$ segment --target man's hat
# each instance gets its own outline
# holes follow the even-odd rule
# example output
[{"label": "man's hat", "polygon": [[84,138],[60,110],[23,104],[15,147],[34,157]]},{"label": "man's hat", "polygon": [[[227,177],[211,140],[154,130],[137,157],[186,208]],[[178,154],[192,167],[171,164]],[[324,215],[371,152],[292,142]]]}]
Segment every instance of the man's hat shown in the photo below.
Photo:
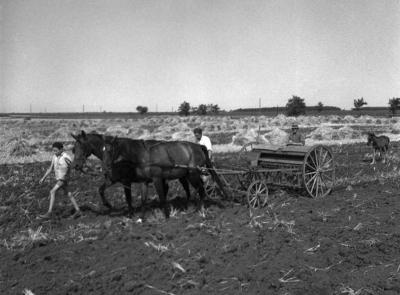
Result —
[{"label": "man's hat", "polygon": [[292,124],[292,129],[299,129],[299,126],[296,124]]}]

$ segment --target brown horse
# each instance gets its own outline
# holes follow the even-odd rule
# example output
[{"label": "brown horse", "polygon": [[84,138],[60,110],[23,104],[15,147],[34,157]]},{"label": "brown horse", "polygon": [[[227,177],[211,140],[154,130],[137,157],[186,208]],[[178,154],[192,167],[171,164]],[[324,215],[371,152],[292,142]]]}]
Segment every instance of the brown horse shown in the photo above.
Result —
[{"label": "brown horse", "polygon": [[162,142],[149,146],[142,140],[131,140],[119,141],[115,138],[112,140],[106,139],[103,151],[103,159],[104,169],[107,173],[111,173],[113,165],[127,161],[132,164],[135,168],[134,174],[141,178],[152,180],[160,199],[160,203],[164,210],[165,216],[169,218],[169,209],[167,205],[166,198],[168,187],[166,180],[186,178],[189,182],[198,192],[200,196],[200,202],[198,202],[198,209],[202,208],[205,195],[200,167],[207,167],[213,178],[217,183],[221,189],[225,197],[227,196],[225,192],[221,181],[213,168],[205,147],[191,142],[178,141]]},{"label": "brown horse", "polygon": [[386,136],[382,135],[383,136],[376,136],[374,133],[370,132],[368,134],[368,140],[367,145],[372,145],[373,149],[373,159],[371,163],[371,164],[375,164],[375,160],[376,154],[378,151],[381,159],[383,154],[383,163],[385,163],[386,159],[386,153],[389,148],[390,139]]},{"label": "brown horse", "polygon": [[[105,189],[110,186],[116,183],[120,183],[124,186],[125,197],[128,207],[130,215],[133,215],[134,210],[131,203],[131,183],[142,183],[142,202],[146,200],[148,185],[152,180],[151,179],[142,177],[135,173],[134,165],[127,161],[122,161],[112,165],[110,171],[105,174],[105,179],[103,183],[98,189],[103,205],[110,209],[112,208],[111,204],[105,199]],[[103,159],[103,154],[104,140],[109,139],[110,141],[114,137],[105,137],[101,134],[93,133],[86,134],[83,130],[81,133],[76,135],[72,134],[71,135],[76,141],[73,148],[74,156],[72,167],[83,172],[84,172],[84,166],[88,157],[92,154],[101,160]],[[180,181],[186,193],[187,199],[188,201],[190,198],[190,191],[188,182],[185,178],[181,178]],[[150,146],[158,143],[160,141],[152,140],[148,140],[143,143]],[[124,142],[129,139],[123,138],[118,138],[116,142]]]}]

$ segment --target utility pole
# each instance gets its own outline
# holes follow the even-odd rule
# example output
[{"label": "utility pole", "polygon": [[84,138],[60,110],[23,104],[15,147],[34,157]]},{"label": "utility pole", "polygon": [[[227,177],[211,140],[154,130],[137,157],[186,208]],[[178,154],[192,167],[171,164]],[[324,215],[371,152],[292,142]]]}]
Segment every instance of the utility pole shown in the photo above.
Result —
[{"label": "utility pole", "polygon": [[85,112],[85,105],[83,103],[82,108],[82,112]]},{"label": "utility pole", "polygon": [[32,104],[30,104],[30,113],[32,113]]}]

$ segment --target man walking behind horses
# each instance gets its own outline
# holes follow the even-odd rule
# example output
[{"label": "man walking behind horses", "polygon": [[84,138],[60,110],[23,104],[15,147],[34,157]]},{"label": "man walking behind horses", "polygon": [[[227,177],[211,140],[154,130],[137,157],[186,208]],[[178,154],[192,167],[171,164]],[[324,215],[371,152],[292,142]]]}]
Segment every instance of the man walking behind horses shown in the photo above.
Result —
[{"label": "man walking behind horses", "polygon": [[210,160],[212,160],[212,146],[210,138],[202,134],[202,129],[200,128],[195,128],[193,131],[196,139],[196,143],[205,146],[208,152],[208,157],[209,155]]}]

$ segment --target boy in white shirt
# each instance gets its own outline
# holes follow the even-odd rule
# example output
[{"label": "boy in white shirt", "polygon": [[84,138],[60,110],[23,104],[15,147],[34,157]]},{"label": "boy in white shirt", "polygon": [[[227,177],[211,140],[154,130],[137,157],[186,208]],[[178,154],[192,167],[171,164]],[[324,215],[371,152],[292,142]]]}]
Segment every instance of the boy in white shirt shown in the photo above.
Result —
[{"label": "boy in white shirt", "polygon": [[71,192],[68,191],[68,183],[70,171],[71,163],[72,162],[68,154],[63,151],[63,146],[61,142],[56,142],[52,144],[52,148],[54,155],[52,158],[51,164],[44,176],[40,179],[39,183],[42,184],[43,182],[53,169],[54,168],[56,183],[50,192],[50,201],[49,208],[47,213],[43,215],[39,215],[39,219],[40,218],[46,219],[51,217],[52,212],[55,200],[56,191],[63,190],[65,194],[69,196],[71,202],[76,210],[72,217],[76,218],[81,216],[81,212],[79,207],[76,201]]}]

